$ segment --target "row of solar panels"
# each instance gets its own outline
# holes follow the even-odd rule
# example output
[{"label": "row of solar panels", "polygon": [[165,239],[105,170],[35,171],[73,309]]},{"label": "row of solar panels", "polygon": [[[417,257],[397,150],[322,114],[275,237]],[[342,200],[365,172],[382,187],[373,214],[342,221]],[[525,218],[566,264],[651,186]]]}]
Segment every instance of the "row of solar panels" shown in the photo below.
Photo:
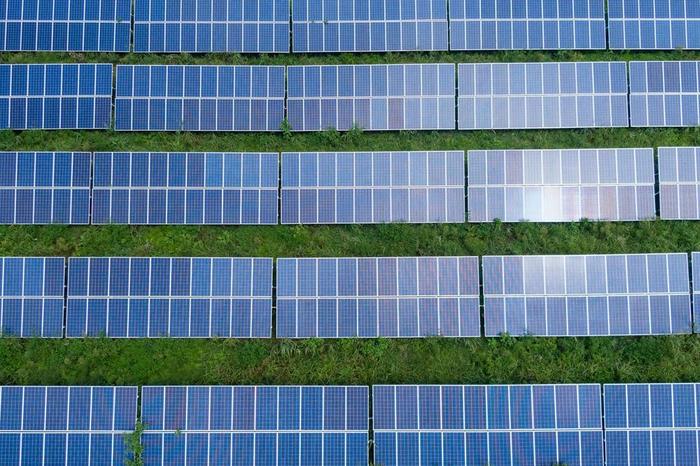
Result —
[{"label": "row of solar panels", "polygon": [[143,386],[140,394],[141,410],[137,416],[138,387],[64,386],[0,386],[0,450],[4,466],[37,465],[69,465],[122,466],[134,457],[125,437],[135,431],[138,418],[145,428],[140,435],[143,465],[223,465],[350,466],[367,465],[372,455],[374,464],[385,466],[534,465],[566,464],[570,466],[700,465],[700,383],[651,384],[456,385],[373,385],[371,418],[369,386]]},{"label": "row of solar panels", "polygon": [[[279,258],[276,264],[276,338],[389,338],[497,336],[501,334],[543,336],[597,336],[685,334],[692,333],[691,293],[698,322],[700,289],[691,290],[687,253],[654,254],[541,256],[483,256],[480,276],[478,257]],[[69,258],[67,268],[65,258],[4,258],[0,259],[0,322],[3,336],[31,337],[194,338],[270,338],[273,320],[273,260],[269,258],[113,257]],[[700,283],[700,253],[692,253],[693,284]]]},{"label": "row of solar panels", "polygon": [[112,97],[112,64],[0,64],[0,129],[110,129],[114,102],[114,129],[122,131],[280,131],[284,126],[293,131],[318,131],[332,128],[342,131],[358,128],[366,130],[449,130],[626,127],[676,127],[700,125],[700,61],[640,61],[628,63],[624,62],[460,63],[456,73],[454,64],[334,65],[289,66],[117,65],[115,98]]},{"label": "row of solar panels", "polygon": [[28,51],[183,52],[288,53],[291,39],[293,52],[386,52],[391,51],[604,49],[608,46],[613,49],[700,49],[700,7],[695,0],[569,0],[561,2],[535,0],[330,0],[134,0],[132,48],[132,0],[4,0],[0,13],[0,51]]}]

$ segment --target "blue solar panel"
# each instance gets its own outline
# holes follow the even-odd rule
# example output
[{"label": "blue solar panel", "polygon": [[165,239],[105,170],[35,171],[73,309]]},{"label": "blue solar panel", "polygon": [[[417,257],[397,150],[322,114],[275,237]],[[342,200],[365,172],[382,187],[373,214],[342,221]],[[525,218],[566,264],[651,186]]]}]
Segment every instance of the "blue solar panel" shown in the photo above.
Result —
[{"label": "blue solar panel", "polygon": [[0,4],[0,51],[61,51],[128,52],[130,47],[131,7],[131,0],[6,0]]},{"label": "blue solar panel", "polygon": [[112,64],[5,64],[0,66],[0,129],[108,129],[111,121],[112,95]]},{"label": "blue solar panel", "polygon": [[694,0],[608,0],[608,17],[609,45],[611,49],[700,49],[700,3]]},{"label": "blue solar panel", "polygon": [[318,131],[333,128],[344,132],[356,127],[368,130],[446,129],[452,131],[455,127],[455,108],[454,104],[455,78],[454,64],[417,64],[411,65],[288,66],[288,119],[293,131]]},{"label": "blue solar panel", "polygon": [[457,50],[568,49],[606,49],[606,38],[605,8],[603,0],[570,0],[564,1],[520,0],[450,0],[450,50]]},{"label": "blue solar panel", "polygon": [[697,190],[700,186],[700,147],[662,147],[658,148],[659,182],[660,218],[673,220],[680,219],[691,219],[696,220],[700,219],[700,194]]},{"label": "blue solar panel", "polygon": [[125,435],[135,430],[138,387],[59,386],[1,386],[0,391],[0,460],[4,466],[37,465],[68,466],[76,465],[103,466],[124,466],[128,459],[133,459],[133,454],[128,450],[125,440]]},{"label": "blue solar panel", "polygon": [[283,224],[384,223],[397,222],[420,223],[464,223],[465,202],[464,189],[464,151],[448,152],[380,152],[282,153],[282,186],[281,190],[282,220]]},{"label": "blue solar panel", "polygon": [[435,336],[458,337],[480,337],[479,285],[478,262],[477,257],[385,257],[381,258],[321,258],[277,259],[277,296],[276,321],[278,338],[418,337]]},{"label": "blue solar panel", "polygon": [[115,129],[123,131],[279,131],[284,117],[285,67],[279,66],[122,65],[118,65],[117,71],[115,110]]},{"label": "blue solar panel", "polygon": [[289,11],[289,0],[136,0],[134,10],[134,52],[230,52],[257,53],[288,52],[290,32]]},{"label": "blue solar panel", "polygon": [[277,224],[278,196],[278,153],[95,153],[93,191],[93,224],[121,223],[140,224]]},{"label": "blue solar panel", "polygon": [[632,127],[694,127],[700,125],[700,112],[699,108],[700,98],[700,61],[655,61],[651,62],[630,62],[630,119]]},{"label": "blue solar panel", "polygon": [[64,298],[65,260],[57,257],[0,257],[0,276],[2,287],[0,297],[0,332],[1,336],[28,337],[55,337],[59,338],[63,336]]},{"label": "blue solar panel", "polygon": [[141,411],[146,430],[142,436],[144,451],[144,465],[151,466],[180,464],[195,465],[294,465],[301,466],[368,465],[368,387],[354,386],[145,386],[142,392]]},{"label": "blue solar panel", "polygon": [[646,465],[700,465],[700,455],[698,447],[700,443],[700,384],[688,383],[666,384],[616,384],[604,385],[604,406],[606,465],[611,466]]},{"label": "blue solar panel", "polygon": [[447,0],[308,0],[292,2],[293,40],[293,52],[359,52],[363,51],[382,52],[387,51],[448,50]]},{"label": "blue solar panel", "polygon": [[42,152],[0,152],[0,212],[0,224],[89,224],[91,154],[64,152],[60,153]]},{"label": "blue solar panel", "polygon": [[700,253],[696,252],[691,253],[692,263],[692,278],[693,300],[693,320],[696,331],[700,325]]},{"label": "blue solar panel", "polygon": [[103,335],[116,338],[151,338],[155,337],[198,338],[224,337],[239,338],[267,338],[271,337],[272,279],[272,260],[264,258],[152,258],[107,257],[103,258],[69,258],[69,268],[66,337],[98,336]]},{"label": "blue solar panel", "polygon": [[634,335],[650,335],[691,333],[691,323],[688,267],[687,254],[649,254],[566,256],[487,256],[483,258],[485,336],[495,336],[506,332],[513,335],[559,336]]},{"label": "blue solar panel", "polygon": [[553,63],[497,63],[459,64],[458,129],[521,129],[544,128],[628,127],[627,67],[624,62],[567,62]]},{"label": "blue solar panel", "polygon": [[373,387],[374,464],[385,466],[416,464],[427,465],[488,465],[493,466],[565,464],[569,466],[603,466],[603,439],[600,386],[591,384],[581,385],[494,385],[490,386],[462,385],[405,386],[379,385]]}]

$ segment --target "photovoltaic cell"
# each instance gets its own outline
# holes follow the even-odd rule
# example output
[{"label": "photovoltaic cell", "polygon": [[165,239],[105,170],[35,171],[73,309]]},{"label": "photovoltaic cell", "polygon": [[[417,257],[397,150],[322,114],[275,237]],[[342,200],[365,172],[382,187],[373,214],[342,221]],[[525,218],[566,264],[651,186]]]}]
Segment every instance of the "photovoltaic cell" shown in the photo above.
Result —
[{"label": "photovoltaic cell", "polygon": [[478,262],[477,257],[385,257],[381,258],[301,258],[277,259],[277,283],[276,318],[278,338],[416,337],[436,336],[457,337],[480,337],[479,285]]},{"label": "photovoltaic cell", "polygon": [[699,465],[698,446],[700,442],[700,384],[688,383],[656,383],[654,384],[605,384],[604,389],[605,448],[608,466],[649,465]]},{"label": "photovoltaic cell", "polygon": [[279,66],[122,65],[117,67],[115,109],[115,126],[117,130],[128,131],[279,131],[284,117],[285,67]]},{"label": "photovoltaic cell", "polygon": [[145,386],[142,391],[142,418],[146,428],[142,436],[144,451],[144,465],[151,466],[179,464],[286,465],[309,466],[338,465],[368,465],[368,388],[359,386]]},{"label": "photovoltaic cell", "polygon": [[0,224],[89,224],[91,153],[13,152],[0,152]]},{"label": "photovoltaic cell", "polygon": [[700,49],[700,4],[694,0],[608,0],[608,19],[609,45],[611,49]]},{"label": "photovoltaic cell", "polygon": [[401,222],[416,223],[464,223],[465,202],[464,189],[464,152],[380,152],[282,153],[282,224],[379,223]]},{"label": "photovoltaic cell", "polygon": [[4,466],[35,465],[67,466],[72,465],[109,466],[121,466],[134,457],[126,445],[125,436],[135,430],[138,387],[71,386],[1,386],[0,391],[0,456]]},{"label": "photovoltaic cell", "polygon": [[700,80],[700,61],[651,61],[649,62],[630,62],[630,119],[632,127],[671,127],[696,126],[700,125],[700,89],[698,81]]},{"label": "photovoltaic cell", "polygon": [[447,0],[307,0],[292,2],[293,40],[293,52],[348,52],[422,51],[447,50],[448,42]]},{"label": "photovoltaic cell", "polygon": [[587,384],[583,385],[418,385],[373,385],[374,464],[386,466],[413,464],[438,465],[482,465],[503,466],[532,464],[543,465],[561,464],[586,466],[603,465],[603,431],[602,427],[600,385]]},{"label": "photovoltaic cell", "polygon": [[484,283],[484,315],[486,336],[495,336],[506,332],[512,335],[560,336],[635,335],[651,335],[691,333],[691,325],[688,266],[687,253],[668,254],[592,255],[582,256],[487,256],[482,259]]},{"label": "photovoltaic cell", "polygon": [[293,131],[318,131],[331,128],[344,131],[357,127],[366,130],[435,130],[440,129],[451,130],[455,129],[455,109],[454,105],[455,77],[454,64],[418,64],[408,65],[391,65],[288,66],[288,89],[287,100],[289,125]]},{"label": "photovoltaic cell", "polygon": [[569,0],[553,2],[543,2],[539,0],[502,0],[497,2],[490,0],[450,0],[450,50],[467,50],[560,49],[606,49],[606,30],[604,0]]},{"label": "photovoltaic cell", "polygon": [[654,157],[653,149],[572,149],[568,150],[516,150],[470,151],[468,155],[469,178],[468,182],[469,222],[484,222],[499,219],[506,222],[530,221],[547,222],[559,222],[576,221],[583,219],[629,221],[648,219],[656,217],[655,196]]},{"label": "photovoltaic cell", "polygon": [[700,148],[694,147],[659,147],[658,151],[659,179],[660,217],[667,220],[683,219],[700,219],[700,194],[697,190],[700,186]]},{"label": "photovoltaic cell", "polygon": [[289,52],[290,23],[289,18],[289,0],[136,0],[134,11],[134,52],[222,52],[255,53]]},{"label": "photovoltaic cell", "polygon": [[626,62],[553,62],[549,63],[493,63],[459,64],[458,101],[459,129],[522,129],[547,128],[625,127],[629,126],[628,113],[628,91]]},{"label": "photovoltaic cell", "polygon": [[112,64],[0,64],[0,129],[108,129],[111,122],[112,92]]},{"label": "photovoltaic cell", "polygon": [[272,279],[272,260],[264,258],[165,258],[106,257],[102,258],[69,258],[69,268],[66,337],[103,336],[116,338],[150,338],[154,337],[199,338],[223,337],[228,338],[269,338],[271,333]]}]

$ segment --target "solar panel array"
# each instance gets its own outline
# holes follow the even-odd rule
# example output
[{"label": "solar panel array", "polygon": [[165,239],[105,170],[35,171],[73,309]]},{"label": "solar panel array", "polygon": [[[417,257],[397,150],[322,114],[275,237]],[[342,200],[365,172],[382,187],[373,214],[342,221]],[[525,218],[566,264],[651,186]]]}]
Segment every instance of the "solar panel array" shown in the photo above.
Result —
[{"label": "solar panel array", "polygon": [[627,93],[627,70],[625,62],[561,62],[557,63],[494,63],[460,64],[458,71],[458,129],[518,129],[551,128],[629,127]]},{"label": "solar panel array", "polygon": [[385,257],[381,258],[282,258],[277,261],[276,316],[277,338],[422,337],[439,335],[449,337],[475,337],[480,335],[479,286],[478,261],[477,257]]},{"label": "solar panel array", "polygon": [[572,0],[553,2],[543,2],[539,0],[502,0],[497,2],[486,0],[449,0],[451,50],[566,49],[606,49],[606,31],[604,0]]},{"label": "solar panel array", "polygon": [[292,2],[293,44],[293,52],[359,52],[414,51],[418,50],[431,51],[448,49],[448,33],[447,0],[312,0]]},{"label": "solar panel array", "polygon": [[131,456],[126,445],[125,435],[135,430],[138,387],[69,386],[0,386],[0,457],[3,465],[64,465],[117,466],[125,464],[125,460]]},{"label": "solar panel array", "polygon": [[117,65],[115,109],[115,129],[124,131],[279,131],[284,118],[285,70],[284,66],[254,66],[144,65]]},{"label": "solar panel array", "polygon": [[577,221],[583,218],[595,220],[637,220],[650,219],[656,216],[655,198],[654,149],[572,149],[568,150],[512,150],[470,151],[468,155],[469,173],[468,188],[469,210],[469,221],[474,222],[492,221],[498,219],[508,222],[528,221],[547,222]]},{"label": "solar panel array", "polygon": [[694,329],[697,333],[700,323],[700,252],[692,252],[691,255],[692,279],[693,289],[693,315]]},{"label": "solar panel array", "polygon": [[608,0],[608,15],[609,49],[700,49],[700,5],[697,1],[689,0]]},{"label": "solar panel array", "polygon": [[699,461],[700,427],[698,413],[700,413],[700,384],[687,383],[667,384],[658,383],[654,384],[604,384],[604,403],[605,437],[607,466],[625,466],[635,464],[658,465],[664,464],[675,465],[696,465]]},{"label": "solar panel array", "polygon": [[603,465],[603,431],[602,427],[600,385],[587,384],[583,385],[464,385],[402,385],[374,385],[373,391],[374,464],[386,466],[411,464],[478,465],[544,464],[591,465]]},{"label": "solar panel array", "polygon": [[420,223],[463,223],[465,208],[464,183],[464,151],[446,152],[341,152],[319,153],[282,153],[281,203],[283,224],[350,223],[382,223],[397,222]]},{"label": "solar panel array", "polygon": [[101,336],[120,338],[149,338],[156,337],[201,338],[221,337],[236,338],[269,338],[271,333],[272,303],[272,260],[264,258],[153,258],[106,257],[102,258],[70,258],[69,263],[66,337]]},{"label": "solar panel array", "polygon": [[179,464],[232,464],[337,465],[368,465],[368,388],[357,386],[162,386],[142,387],[142,418],[147,430],[141,435],[144,446],[144,465],[149,466]]},{"label": "solar panel array", "polygon": [[453,64],[398,64],[392,65],[291,66],[287,67],[287,115],[292,131],[318,131],[332,128],[343,131],[357,127],[366,130],[404,130],[455,129],[455,77]]},{"label": "solar panel array", "polygon": [[699,207],[700,193],[698,193],[700,171],[697,166],[700,162],[700,148],[688,147],[662,147],[658,149],[660,217],[667,220],[682,219],[700,219],[700,211]]},{"label": "solar panel array", "polygon": [[641,335],[690,333],[692,329],[690,307],[688,261],[687,254],[649,254],[566,256],[487,256],[483,258],[485,335],[492,336],[507,333],[515,335],[560,336]]}]

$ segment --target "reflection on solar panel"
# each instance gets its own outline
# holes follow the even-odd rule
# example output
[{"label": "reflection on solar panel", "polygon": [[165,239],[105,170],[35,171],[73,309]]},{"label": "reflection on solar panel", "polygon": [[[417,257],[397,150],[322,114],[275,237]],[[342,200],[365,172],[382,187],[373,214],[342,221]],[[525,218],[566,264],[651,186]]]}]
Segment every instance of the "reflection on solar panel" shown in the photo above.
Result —
[{"label": "reflection on solar panel", "polygon": [[658,151],[659,177],[660,215],[661,219],[700,219],[700,194],[697,190],[700,186],[700,148],[688,147],[660,147]]},{"label": "reflection on solar panel", "polygon": [[278,338],[413,337],[435,336],[462,337],[480,337],[479,288],[478,261],[476,257],[387,257],[383,258],[369,258],[277,259],[277,300],[276,317]]},{"label": "reflection on solar panel", "polygon": [[521,49],[606,49],[605,11],[603,0],[571,0],[555,2],[543,2],[539,0],[503,0],[496,2],[488,0],[450,0],[450,50],[498,50]]},{"label": "reflection on solar panel", "polygon": [[289,0],[136,0],[134,11],[134,52],[246,52],[255,53],[288,52],[290,28],[289,17]]},{"label": "reflection on solar panel", "polygon": [[569,150],[519,150],[497,151],[470,151],[468,155],[469,170],[468,193],[470,222],[481,222],[499,219],[508,222],[527,221],[552,222],[578,221],[583,218],[598,220],[641,220],[656,217],[655,197],[654,158],[653,149],[573,149]]},{"label": "reflection on solar panel", "polygon": [[385,51],[448,50],[447,0],[308,0],[292,2],[293,44],[293,52],[355,52],[366,51],[381,52]]},{"label": "reflection on solar panel", "polygon": [[91,157],[90,153],[12,152],[0,152],[0,224],[89,224],[90,184]]},{"label": "reflection on solar panel", "polygon": [[237,337],[271,337],[272,280],[272,260],[264,258],[152,258],[107,257],[101,258],[69,258],[68,296],[66,337],[103,336],[119,338],[174,337],[181,338]]},{"label": "reflection on solar panel", "polygon": [[696,126],[700,125],[700,112],[698,107],[700,99],[700,61],[655,61],[653,62],[630,62],[630,119],[632,127],[669,127]]},{"label": "reflection on solar panel", "polygon": [[440,129],[453,130],[455,126],[455,111],[454,104],[455,80],[453,64],[421,64],[415,65],[288,66],[288,119],[293,131],[317,131],[332,128],[343,131],[357,127],[367,130]]},{"label": "reflection on solar panel", "polygon": [[278,154],[272,153],[95,153],[93,200],[93,224],[117,223],[144,224],[277,224],[278,184]]},{"label": "reflection on solar panel", "polygon": [[464,191],[464,153],[460,151],[448,152],[386,152],[282,153],[282,223],[290,224],[297,223],[381,223],[398,222],[421,223],[463,223],[465,208]]},{"label": "reflection on solar panel", "polygon": [[688,264],[687,254],[669,254],[594,255],[584,256],[487,256],[482,259],[484,283],[486,336],[495,336],[506,332],[512,335],[563,336],[627,335],[642,335],[691,333]]},{"label": "reflection on solar panel", "polygon": [[693,0],[608,0],[608,15],[609,45],[611,49],[700,49],[700,3]]},{"label": "reflection on solar panel", "polygon": [[57,257],[0,257],[0,275],[2,282],[2,288],[0,296],[0,334],[4,336],[25,337],[63,337],[65,259]]},{"label": "reflection on solar panel", "polygon": [[137,131],[279,131],[284,117],[285,71],[284,66],[240,66],[118,65],[117,70],[115,109],[115,126],[116,130]]},{"label": "reflection on solar panel", "polygon": [[604,404],[606,464],[610,466],[625,466],[634,464],[659,465],[698,465],[698,445],[700,441],[700,427],[698,414],[700,410],[700,384],[685,383],[671,384],[616,384],[604,385]]},{"label": "reflection on solar panel", "polygon": [[144,446],[144,465],[149,466],[180,464],[291,465],[311,466],[336,465],[368,465],[368,388],[358,386],[164,386],[143,387],[142,400],[142,418],[146,428],[142,438]]},{"label": "reflection on solar panel", "polygon": [[622,62],[588,62],[562,63],[529,63],[459,64],[458,129],[506,129],[551,128],[619,127],[628,127],[627,78],[626,64]]},{"label": "reflection on solar panel", "polygon": [[465,385],[406,386],[374,385],[373,394],[374,463],[386,466],[416,464],[438,465],[516,465],[531,464],[544,465],[563,464],[572,465],[603,465],[603,436],[600,403],[600,385],[587,384],[583,385],[497,385],[487,386]]},{"label": "reflection on solar panel", "polygon": [[136,419],[137,387],[59,386],[2,386],[0,390],[0,453],[3,465],[62,465],[121,466],[132,456],[127,447],[124,436],[135,429]]},{"label": "reflection on solar panel", "polygon": [[108,64],[7,64],[0,66],[0,129],[105,129],[110,126],[112,99],[112,66]]},{"label": "reflection on solar panel", "polygon": [[700,324],[700,253],[696,252],[691,253],[692,261],[692,272],[693,294],[693,320],[697,334],[698,327]]}]

